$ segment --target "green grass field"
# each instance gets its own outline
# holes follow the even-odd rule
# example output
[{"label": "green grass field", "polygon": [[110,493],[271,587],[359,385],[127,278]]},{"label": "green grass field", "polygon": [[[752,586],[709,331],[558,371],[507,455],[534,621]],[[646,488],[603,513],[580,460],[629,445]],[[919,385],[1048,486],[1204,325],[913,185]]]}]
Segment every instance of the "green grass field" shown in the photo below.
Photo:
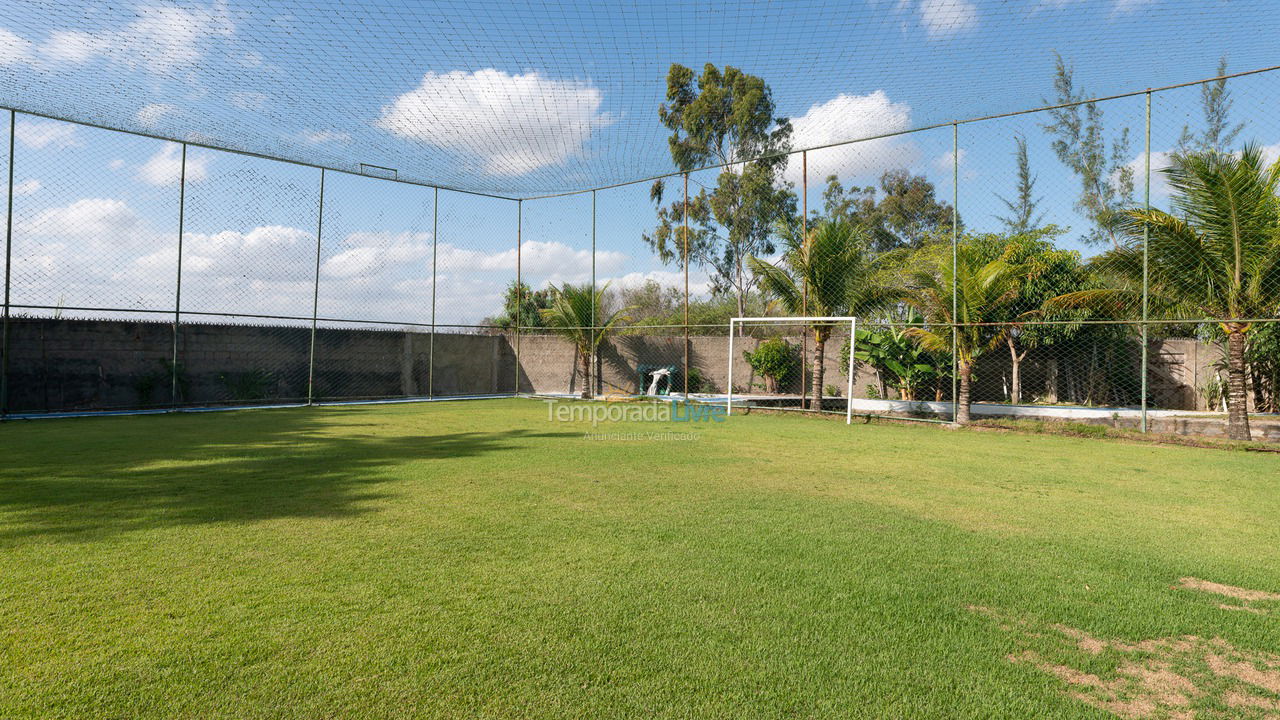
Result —
[{"label": "green grass field", "polygon": [[1279,712],[1280,538],[1280,461],[1274,455],[917,426],[855,425],[804,417],[754,414],[720,423],[632,423],[601,426],[599,433],[687,431],[697,439],[587,438],[582,424],[548,422],[546,406],[532,399],[15,422],[0,426],[0,718],[825,717],[1270,717]]}]

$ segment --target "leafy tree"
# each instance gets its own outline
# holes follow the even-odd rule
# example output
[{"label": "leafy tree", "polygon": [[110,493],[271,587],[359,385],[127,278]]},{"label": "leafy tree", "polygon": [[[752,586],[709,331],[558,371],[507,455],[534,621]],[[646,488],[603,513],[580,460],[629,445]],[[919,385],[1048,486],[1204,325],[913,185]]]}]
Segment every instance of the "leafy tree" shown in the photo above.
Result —
[{"label": "leafy tree", "polygon": [[604,311],[607,286],[599,288],[594,292],[589,284],[575,285],[567,283],[559,287],[551,286],[552,300],[547,308],[539,311],[545,327],[573,343],[582,369],[583,387],[581,398],[591,398],[591,362],[599,345],[621,323],[626,321],[626,308],[612,311]]},{"label": "leafy tree", "polygon": [[1017,183],[1014,200],[1000,198],[1008,210],[1009,215],[997,218],[1002,222],[1009,233],[1024,233],[1040,226],[1043,221],[1044,213],[1039,211],[1039,204],[1042,198],[1036,197],[1034,189],[1037,178],[1031,173],[1028,156],[1026,137],[1019,135],[1015,137],[1015,156],[1017,167]]},{"label": "leafy tree", "polygon": [[788,119],[775,117],[771,91],[762,79],[727,65],[723,71],[708,63],[701,74],[675,63],[667,74],[667,101],[659,109],[659,121],[672,132],[668,146],[675,165],[684,172],[709,164],[723,165],[714,187],[704,187],[690,195],[687,209],[689,232],[685,238],[686,209],[683,196],[663,207],[664,182],[655,182],[650,197],[658,206],[658,227],[643,238],[664,262],[683,266],[684,244],[688,244],[688,262],[710,269],[714,292],[734,294],[740,316],[755,280],[746,270],[746,257],[774,253],[773,231],[780,219],[795,219],[797,198],[787,185],[780,186],[781,174],[786,165],[792,129]]},{"label": "leafy tree", "polygon": [[852,186],[845,188],[834,175],[828,177],[823,195],[825,217],[815,214],[813,219],[849,222],[864,230],[870,239],[870,248],[878,253],[905,248],[920,248],[951,234],[953,209],[950,204],[937,199],[935,186],[924,176],[913,175],[905,169],[884,171],[875,187]]},{"label": "leafy tree", "polygon": [[1081,103],[1087,96],[1083,89],[1077,91],[1074,85],[1073,68],[1058,55],[1056,62],[1054,84],[1055,98],[1045,104],[1058,106],[1048,111],[1053,122],[1042,127],[1055,138],[1051,145],[1058,157],[1079,179],[1081,188],[1075,206],[1094,226],[1081,240],[1087,244],[1119,246],[1122,235],[1120,228],[1124,211],[1133,202],[1134,172],[1128,164],[1130,160],[1129,130],[1125,128],[1108,144],[1103,121],[1104,113],[1096,102]]},{"label": "leafy tree", "polygon": [[1055,225],[1037,230],[1009,235],[989,234],[968,240],[985,262],[1000,260],[1024,270],[1015,292],[1001,307],[990,309],[989,321],[1003,324],[1003,340],[1010,354],[1010,402],[1018,405],[1022,400],[1021,366],[1031,348],[1067,341],[1079,331],[1079,322],[1089,314],[1087,310],[1058,308],[1053,310],[1043,309],[1046,302],[1061,295],[1088,287],[1093,280],[1078,252],[1060,249],[1053,245],[1052,239],[1062,233]]},{"label": "leafy tree", "polygon": [[1184,154],[1209,151],[1226,152],[1244,128],[1246,123],[1231,124],[1229,117],[1233,102],[1227,86],[1227,79],[1220,77],[1227,73],[1227,60],[1224,55],[1219,61],[1216,74],[1221,79],[1200,85],[1202,111],[1205,123],[1204,130],[1198,134],[1191,131],[1188,125],[1184,125],[1177,146],[1180,153]]},{"label": "leafy tree", "polygon": [[776,337],[761,342],[754,351],[744,351],[744,358],[756,373],[765,378],[767,391],[777,393],[780,387],[790,382],[799,369],[800,361],[797,347],[784,339]]},{"label": "leafy tree", "polygon": [[[1140,243],[1144,229],[1148,231],[1148,294],[1151,310],[1158,316],[1182,319],[1200,317],[1215,321],[1226,335],[1228,388],[1228,435],[1233,439],[1250,440],[1246,387],[1247,373],[1246,350],[1254,319],[1275,317],[1280,310],[1280,199],[1275,195],[1280,184],[1280,162],[1266,168],[1258,147],[1248,144],[1241,153],[1205,152],[1174,156],[1172,166],[1163,170],[1174,193],[1171,201],[1174,215],[1158,210],[1130,209],[1124,229],[1134,243]],[[1066,307],[1089,306],[1132,317],[1142,300],[1143,254],[1139,244],[1113,250],[1094,261],[1110,282],[1110,287],[1074,292],[1055,299],[1053,303]]]},{"label": "leafy tree", "polygon": [[[881,329],[858,328],[856,335],[858,349],[854,355],[856,361],[870,365],[876,371],[880,385],[879,391],[880,397],[887,397],[887,389],[891,386],[902,400],[913,401],[919,399],[922,390],[933,387],[936,395],[940,394],[939,382],[949,375],[950,355],[928,351],[908,335],[902,325],[891,325]],[[847,372],[850,344],[847,340],[841,349],[841,370]],[[923,326],[923,319],[917,312],[909,311],[905,321],[912,326]]]},{"label": "leafy tree", "polygon": [[648,279],[641,285],[620,290],[618,294],[622,304],[630,309],[631,324],[683,324],[683,289],[672,286],[664,286],[652,279]]},{"label": "leafy tree", "polygon": [[499,315],[484,319],[483,324],[507,330],[515,328],[517,324],[522,328],[540,328],[544,327],[541,311],[550,306],[554,293],[551,288],[534,291],[527,285],[513,280],[508,285],[504,293],[503,310]]},{"label": "leafy tree", "polygon": [[[826,316],[843,316],[851,314],[866,314],[891,304],[898,294],[878,283],[876,263],[866,251],[865,242],[852,225],[844,222],[824,222],[811,229],[807,237],[788,232],[784,237],[786,248],[779,266],[753,256],[748,263],[764,291],[776,299],[792,315]],[[820,409],[823,390],[825,345],[835,327],[829,322],[817,322],[810,326],[814,339],[811,384],[814,407]]]},{"label": "leafy tree", "polygon": [[956,360],[959,384],[955,423],[968,424],[970,416],[972,372],[974,363],[979,357],[999,344],[1008,329],[986,325],[996,319],[1003,306],[1018,295],[1024,270],[1001,259],[985,262],[981,252],[974,245],[963,244],[956,248],[956,259],[954,271],[951,263],[938,263],[935,271],[917,271],[905,300],[924,317],[927,326],[906,328],[905,332],[926,350],[939,353],[949,352],[952,345],[952,326],[956,327]]}]

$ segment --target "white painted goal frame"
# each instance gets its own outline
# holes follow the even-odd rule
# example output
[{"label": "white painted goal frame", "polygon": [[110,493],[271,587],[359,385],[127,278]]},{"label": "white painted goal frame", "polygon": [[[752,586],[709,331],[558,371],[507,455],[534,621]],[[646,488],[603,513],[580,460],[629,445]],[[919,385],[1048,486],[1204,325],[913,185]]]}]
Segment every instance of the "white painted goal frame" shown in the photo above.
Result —
[{"label": "white painted goal frame", "polygon": [[[727,401],[727,414],[732,416],[733,402],[733,371],[735,356],[735,332],[741,325],[758,324],[762,325],[775,324],[803,325],[807,328],[815,323],[843,324],[848,322],[850,329],[850,349],[847,374],[846,409],[846,424],[851,424],[852,419],[856,334],[858,320],[856,317],[811,316],[807,317],[735,317],[730,319],[729,326]],[[806,360],[802,359],[802,369]]]}]

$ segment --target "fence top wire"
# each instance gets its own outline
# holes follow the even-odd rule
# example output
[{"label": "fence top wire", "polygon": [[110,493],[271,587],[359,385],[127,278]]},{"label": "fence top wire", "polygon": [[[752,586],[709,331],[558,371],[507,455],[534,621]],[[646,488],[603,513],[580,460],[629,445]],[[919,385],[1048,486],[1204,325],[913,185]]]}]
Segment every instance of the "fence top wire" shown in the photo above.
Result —
[{"label": "fence top wire", "polygon": [[379,177],[505,197],[545,195],[607,186],[670,173],[674,168],[656,110],[665,97],[668,66],[735,65],[770,84],[777,116],[793,120],[793,148],[817,147],[1042,106],[1056,52],[1074,63],[1077,83],[1093,98],[1207,78],[1220,54],[1229,54],[1233,69],[1271,66],[1270,40],[1280,28],[1280,8],[1270,0],[1207,3],[1202,0],[945,0],[844,2],[833,0],[632,3],[621,0],[508,3],[503,0],[446,0],[420,4],[383,0],[286,1],[167,0],[107,6],[92,0],[29,0],[7,4],[0,15],[0,104],[18,111],[350,172],[376,170]]}]

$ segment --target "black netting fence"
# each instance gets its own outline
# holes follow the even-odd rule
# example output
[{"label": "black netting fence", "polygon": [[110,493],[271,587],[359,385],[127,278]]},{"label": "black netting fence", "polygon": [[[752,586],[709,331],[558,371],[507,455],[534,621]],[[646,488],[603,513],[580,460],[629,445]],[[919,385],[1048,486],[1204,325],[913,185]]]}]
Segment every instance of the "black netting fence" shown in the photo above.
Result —
[{"label": "black netting fence", "polygon": [[[4,276],[3,410],[6,414],[522,394],[600,397],[674,396],[753,407],[968,422],[988,418],[1071,419],[1159,429],[1198,424],[1239,437],[1279,432],[1280,388],[1280,129],[1269,111],[1280,74],[1263,72],[1097,101],[1060,82],[1056,102],[1037,110],[913,131],[888,98],[860,99],[849,107],[875,117],[867,138],[773,156],[699,159],[686,173],[563,195],[509,199],[313,167],[10,112],[4,119],[7,213]],[[808,317],[859,318],[855,334],[842,322],[802,320]]]}]

